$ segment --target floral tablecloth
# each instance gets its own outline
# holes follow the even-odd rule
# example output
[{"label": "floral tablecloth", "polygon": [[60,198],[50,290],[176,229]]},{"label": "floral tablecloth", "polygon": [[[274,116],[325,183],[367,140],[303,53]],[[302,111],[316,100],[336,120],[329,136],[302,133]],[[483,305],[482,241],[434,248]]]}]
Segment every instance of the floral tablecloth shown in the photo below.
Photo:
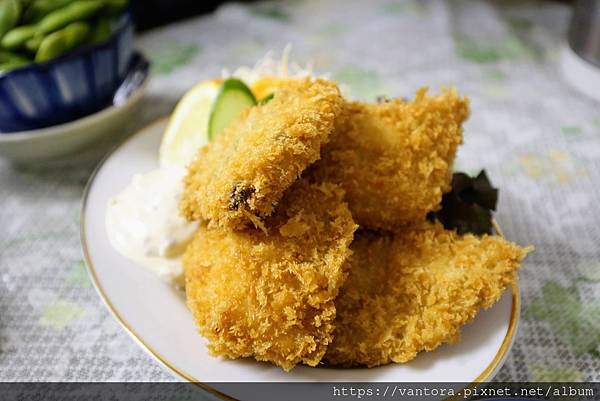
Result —
[{"label": "floral tablecloth", "polygon": [[[565,4],[549,2],[400,1],[299,0],[246,5],[227,4],[211,14],[146,33],[138,38],[138,45],[153,62],[154,74],[146,97],[126,134],[169,112],[185,90],[198,81],[221,74],[222,69],[252,64],[270,49],[279,54],[288,42],[293,45],[292,58],[302,64],[311,60],[316,72],[326,72],[344,84],[352,97],[370,99],[378,95],[410,96],[423,84],[436,90],[443,85],[453,85],[472,98],[472,116],[466,125],[465,142],[459,153],[457,169],[473,173],[484,167],[501,193],[497,218],[507,237],[521,244],[533,244],[537,247],[521,271],[522,319],[515,345],[497,379],[510,381],[565,380],[600,380],[600,213],[600,105],[568,88],[559,74],[558,60],[570,13]],[[0,160],[0,381],[43,380],[92,381],[177,380],[174,376],[144,353],[112,318],[91,285],[83,263],[79,240],[79,209],[83,188],[95,165],[111,144],[107,143],[72,160],[40,166],[17,167]]]}]

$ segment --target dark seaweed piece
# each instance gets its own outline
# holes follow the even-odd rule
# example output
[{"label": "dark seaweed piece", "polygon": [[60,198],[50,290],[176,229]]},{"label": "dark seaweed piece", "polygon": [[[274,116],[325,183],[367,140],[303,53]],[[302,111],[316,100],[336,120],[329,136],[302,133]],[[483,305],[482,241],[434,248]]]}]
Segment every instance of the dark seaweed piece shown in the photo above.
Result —
[{"label": "dark seaweed piece", "polygon": [[455,229],[459,234],[472,233],[478,235],[491,234],[493,229],[492,218],[492,211],[495,211],[498,198],[498,190],[492,186],[484,170],[482,170],[477,176],[473,178],[464,173],[454,173],[452,180],[452,190],[442,196],[442,208],[437,212],[430,214],[429,218],[433,220],[437,219],[443,224],[446,229]]},{"label": "dark seaweed piece", "polygon": [[241,205],[247,203],[248,199],[255,193],[255,189],[251,187],[239,186],[235,185],[230,195],[229,205],[228,207],[230,211],[238,210]]}]

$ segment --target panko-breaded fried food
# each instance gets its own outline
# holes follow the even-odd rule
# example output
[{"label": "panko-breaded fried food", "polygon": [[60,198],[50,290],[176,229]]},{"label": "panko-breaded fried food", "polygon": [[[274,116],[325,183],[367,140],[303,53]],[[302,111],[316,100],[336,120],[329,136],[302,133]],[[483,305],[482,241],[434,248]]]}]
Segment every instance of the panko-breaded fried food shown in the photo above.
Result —
[{"label": "panko-breaded fried food", "polygon": [[363,232],[357,233],[352,249],[350,274],[335,303],[337,310],[333,343],[329,346],[325,358],[328,362],[347,366],[364,365],[371,367],[392,362],[402,363],[411,360],[421,351],[430,351],[444,343],[458,342],[461,326],[473,319],[478,311],[493,305],[508,286],[515,282],[518,268],[530,248],[522,248],[497,236],[458,235],[453,231],[447,231],[439,224],[428,223],[418,228],[408,229],[392,236]]},{"label": "panko-breaded fried food", "polygon": [[449,191],[452,166],[458,145],[462,142],[462,123],[467,119],[469,112],[469,102],[467,98],[459,97],[455,90],[445,90],[438,96],[426,96],[427,88],[418,91],[414,100],[409,102],[398,99],[378,104],[370,104],[359,102],[347,102],[337,124],[336,133],[322,151],[322,159],[306,174],[318,181],[327,181],[340,184],[346,192],[346,199],[357,223],[366,228],[392,230],[412,222],[423,220],[428,212],[438,209],[444,192]]},{"label": "panko-breaded fried food", "polygon": [[327,142],[334,129],[334,123],[341,110],[343,100],[335,83],[319,79],[308,79],[292,80],[275,93],[274,98],[266,104],[248,108],[244,111],[207,146],[201,149],[189,168],[185,181],[185,189],[180,206],[184,216],[191,220],[204,219],[213,224],[239,229],[251,222],[257,224],[265,217],[270,215],[284,192],[301,174],[305,168],[320,157],[321,145]]},{"label": "panko-breaded fried food", "polygon": [[336,314],[334,300],[347,276],[347,260],[356,227],[347,205],[343,201],[343,191],[334,184],[311,184],[301,179],[290,188],[281,201],[275,213],[264,222],[268,234],[252,227],[239,231],[201,225],[184,256],[187,302],[202,335],[209,339],[209,352],[230,358],[253,357],[260,361],[270,361],[288,371],[300,362],[313,366],[319,363],[332,340],[333,322]]}]

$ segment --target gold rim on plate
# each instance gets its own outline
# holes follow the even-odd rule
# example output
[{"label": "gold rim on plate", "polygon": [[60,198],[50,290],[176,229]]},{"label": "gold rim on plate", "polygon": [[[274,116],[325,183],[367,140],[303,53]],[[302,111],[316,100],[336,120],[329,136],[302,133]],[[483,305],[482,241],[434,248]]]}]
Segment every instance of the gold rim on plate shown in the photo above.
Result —
[{"label": "gold rim on plate", "polygon": [[[106,294],[99,280],[88,250],[87,241],[85,233],[85,213],[90,189],[99,171],[116,150],[120,148],[130,140],[154,126],[165,122],[170,116],[166,116],[153,121],[125,139],[111,150],[98,164],[91,175],[84,190],[82,204],[80,211],[80,238],[84,259],[88,273],[98,294],[113,316],[133,339],[151,356],[166,367],[184,379],[225,400],[239,401],[213,388],[187,373],[177,367],[143,340],[141,337],[119,313]],[[512,303],[511,314],[508,329],[501,345],[492,361],[466,388],[472,388],[479,383],[488,381],[498,368],[505,358],[516,333],[520,309],[520,294],[517,280],[512,286]],[[502,231],[495,220],[494,227],[498,234],[503,236]]]}]

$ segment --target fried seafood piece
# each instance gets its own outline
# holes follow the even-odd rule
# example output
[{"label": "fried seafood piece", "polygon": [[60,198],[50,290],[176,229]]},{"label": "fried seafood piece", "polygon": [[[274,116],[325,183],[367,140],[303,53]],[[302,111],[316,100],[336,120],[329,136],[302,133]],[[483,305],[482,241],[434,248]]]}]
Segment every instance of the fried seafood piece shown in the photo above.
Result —
[{"label": "fried seafood piece", "polygon": [[212,225],[228,226],[232,228],[241,228],[251,221],[255,224],[271,214],[284,192],[300,175],[307,166],[319,159],[321,145],[328,141],[334,129],[334,123],[341,110],[343,100],[335,83],[319,79],[307,79],[291,80],[279,89],[272,100],[266,104],[248,108],[243,112],[207,146],[201,149],[195,159],[188,168],[188,173],[184,180],[185,188],[180,207],[184,215],[191,220],[201,219],[210,220]]},{"label": "fried seafood piece", "polygon": [[455,90],[445,90],[438,96],[426,96],[427,88],[418,91],[414,100],[409,102],[398,99],[378,104],[370,104],[358,102],[347,102],[337,124],[336,133],[322,151],[322,159],[306,174],[318,181],[327,181],[340,184],[346,192],[346,199],[357,223],[366,228],[392,230],[408,223],[423,220],[428,212],[438,209],[444,192],[449,191],[452,166],[458,145],[462,142],[462,123],[467,119],[469,112],[469,102],[467,98],[459,97]]},{"label": "fried seafood piece", "polygon": [[357,233],[352,248],[353,252],[349,277],[335,302],[337,310],[333,343],[329,346],[325,358],[328,362],[347,366],[364,365],[371,367],[392,362],[401,363],[413,359],[421,351],[430,351],[445,343],[453,343],[459,340],[461,326],[473,319],[479,310],[493,306],[508,286],[515,282],[518,268],[530,248],[522,248],[497,236],[458,235],[453,231],[448,231],[438,224],[429,223],[418,228],[408,229],[394,236],[387,236],[366,232]]},{"label": "fried seafood piece", "polygon": [[239,231],[201,225],[184,256],[187,303],[192,312],[200,333],[209,340],[208,350],[214,355],[232,358],[253,357],[260,361],[270,361],[288,371],[300,362],[313,366],[319,363],[332,340],[333,322],[336,314],[334,300],[347,276],[348,266],[345,262],[351,252],[349,248],[356,228],[347,205],[343,201],[343,191],[334,184],[309,184],[304,180],[299,180],[288,190],[274,214],[265,220],[264,231],[252,228]]}]

